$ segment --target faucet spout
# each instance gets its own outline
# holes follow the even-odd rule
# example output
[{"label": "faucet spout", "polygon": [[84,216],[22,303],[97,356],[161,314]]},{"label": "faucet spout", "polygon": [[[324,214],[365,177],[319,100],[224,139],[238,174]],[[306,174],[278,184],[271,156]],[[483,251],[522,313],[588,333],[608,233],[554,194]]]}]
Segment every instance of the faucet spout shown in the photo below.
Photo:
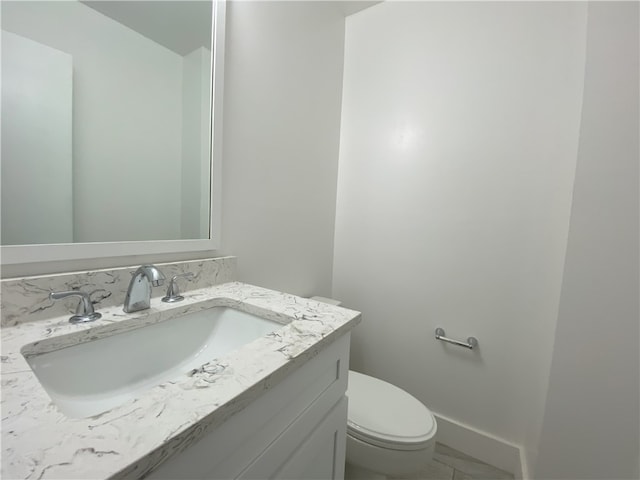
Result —
[{"label": "faucet spout", "polygon": [[165,278],[164,276],[158,268],[152,265],[144,265],[139,268],[137,272],[142,272],[147,278],[151,283],[151,285],[155,287],[163,285]]},{"label": "faucet spout", "polygon": [[133,274],[127,292],[123,308],[124,312],[129,313],[150,308],[151,292],[153,286],[159,286],[163,285],[165,278],[161,271],[156,267],[152,265],[142,265]]}]

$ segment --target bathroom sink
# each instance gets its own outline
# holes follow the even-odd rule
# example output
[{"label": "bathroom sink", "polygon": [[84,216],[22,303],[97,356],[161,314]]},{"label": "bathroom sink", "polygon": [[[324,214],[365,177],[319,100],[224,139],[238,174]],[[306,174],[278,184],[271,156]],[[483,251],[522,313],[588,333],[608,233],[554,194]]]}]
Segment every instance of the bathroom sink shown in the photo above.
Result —
[{"label": "bathroom sink", "polygon": [[118,334],[27,358],[28,362],[42,385],[62,412],[72,418],[90,417],[109,410],[135,397],[145,390],[166,382],[180,378],[208,362],[282,327],[282,324],[227,307],[215,307]]}]

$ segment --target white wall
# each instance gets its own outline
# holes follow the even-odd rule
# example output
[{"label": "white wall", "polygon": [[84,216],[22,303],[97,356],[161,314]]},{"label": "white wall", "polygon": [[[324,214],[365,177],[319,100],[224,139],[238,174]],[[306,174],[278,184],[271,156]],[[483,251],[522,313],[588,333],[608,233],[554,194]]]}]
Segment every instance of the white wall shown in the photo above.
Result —
[{"label": "white wall", "polygon": [[180,194],[182,57],[78,2],[20,2],[2,1],[2,25],[4,29],[68,53],[73,57],[74,69],[73,116],[74,120],[73,147],[74,163],[75,241],[138,240],[148,238],[165,239],[180,238]]},{"label": "white wall", "polygon": [[[333,286],[333,296],[362,311],[364,320],[352,336],[352,367],[393,382],[417,396],[436,412],[479,431],[518,445],[537,435],[529,432],[533,419],[542,417],[558,305],[576,159],[583,81],[586,22],[586,6],[580,3],[468,2],[384,2],[347,19]],[[439,325],[453,338],[478,337],[480,350],[471,352],[435,341],[434,331]]]},{"label": "white wall", "polygon": [[238,275],[240,280],[301,295],[330,295],[339,132],[343,52],[344,18],[335,2],[241,2],[228,3],[225,72],[222,251],[238,256]]},{"label": "white wall", "polygon": [[2,98],[1,105],[2,121],[1,174],[1,189],[3,197],[1,204],[1,242],[4,246],[28,243],[73,242],[72,133],[72,59],[70,55],[13,33],[2,31]]},{"label": "white wall", "polygon": [[570,230],[560,308],[539,455],[533,474],[535,478],[625,479],[638,477],[640,411],[639,296],[639,137],[640,133],[639,88],[639,6],[637,2],[604,2],[590,4],[583,114]]}]

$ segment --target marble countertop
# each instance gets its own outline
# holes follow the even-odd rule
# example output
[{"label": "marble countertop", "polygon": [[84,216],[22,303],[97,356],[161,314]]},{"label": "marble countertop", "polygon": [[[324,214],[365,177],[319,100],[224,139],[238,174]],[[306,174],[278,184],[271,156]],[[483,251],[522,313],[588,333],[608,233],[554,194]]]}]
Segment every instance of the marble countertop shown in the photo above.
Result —
[{"label": "marble countertop", "polygon": [[[120,305],[101,309],[102,319],[86,325],[70,325],[67,315],[47,320],[23,323],[2,329],[2,479],[82,478],[89,479],[142,477],[173,454],[183,450],[250,403],[359,322],[360,314],[354,311],[242,283],[233,282],[186,292],[184,301],[177,304],[165,304],[153,298],[150,310],[125,315]],[[73,419],[60,413],[33,373],[22,354],[39,354],[162,321],[190,312],[206,309],[215,306],[233,307],[284,324],[282,328],[222,357],[213,360],[194,373],[149,389],[130,401],[109,411],[89,418]]]}]

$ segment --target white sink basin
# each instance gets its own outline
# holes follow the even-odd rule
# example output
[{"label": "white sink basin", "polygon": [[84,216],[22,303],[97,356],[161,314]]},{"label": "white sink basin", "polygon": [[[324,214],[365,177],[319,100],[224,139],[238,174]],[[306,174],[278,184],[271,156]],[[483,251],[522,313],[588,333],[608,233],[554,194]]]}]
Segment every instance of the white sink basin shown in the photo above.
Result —
[{"label": "white sink basin", "polygon": [[63,413],[74,418],[88,417],[107,411],[137,396],[143,391],[165,382],[179,378],[206,363],[282,327],[282,324],[226,307],[215,307],[108,337],[27,358],[28,362],[39,380],[52,399]]}]

